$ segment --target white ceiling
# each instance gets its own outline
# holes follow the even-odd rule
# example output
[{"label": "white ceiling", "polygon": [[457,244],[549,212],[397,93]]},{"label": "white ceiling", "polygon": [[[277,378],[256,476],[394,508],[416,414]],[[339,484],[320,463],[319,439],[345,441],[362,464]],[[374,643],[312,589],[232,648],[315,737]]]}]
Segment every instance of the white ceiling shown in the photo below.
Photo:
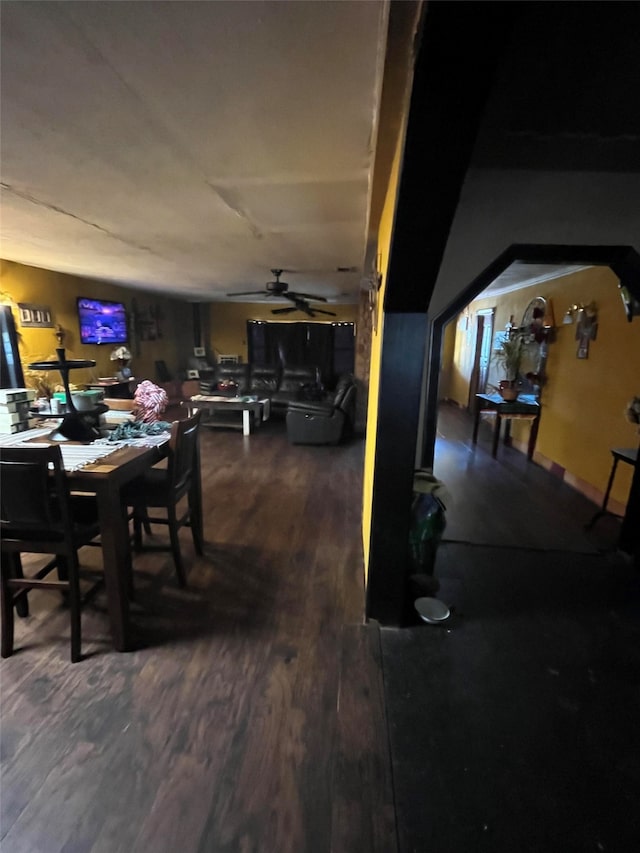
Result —
[{"label": "white ceiling", "polygon": [[[363,273],[388,9],[385,2],[178,2],[1,2],[1,151],[2,206],[0,244],[1,257],[30,265],[202,300],[222,298],[229,292],[258,288],[271,277],[270,268],[285,268],[291,289],[355,301]],[[338,267],[355,268],[353,273],[336,273]]]},{"label": "white ceiling", "polygon": [[589,265],[582,265],[531,263],[515,261],[475,298],[483,298],[487,296],[496,296],[572,274],[589,268]]}]

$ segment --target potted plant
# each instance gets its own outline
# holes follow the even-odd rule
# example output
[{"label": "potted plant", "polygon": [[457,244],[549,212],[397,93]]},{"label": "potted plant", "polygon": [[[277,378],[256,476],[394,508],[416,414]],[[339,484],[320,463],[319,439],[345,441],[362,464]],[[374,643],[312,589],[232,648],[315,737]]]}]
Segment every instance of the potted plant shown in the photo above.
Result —
[{"label": "potted plant", "polygon": [[495,353],[495,359],[504,372],[504,378],[499,381],[498,386],[499,392],[504,400],[514,400],[518,397],[519,375],[525,348],[524,339],[520,334],[509,337],[505,337],[501,343],[500,347]]}]

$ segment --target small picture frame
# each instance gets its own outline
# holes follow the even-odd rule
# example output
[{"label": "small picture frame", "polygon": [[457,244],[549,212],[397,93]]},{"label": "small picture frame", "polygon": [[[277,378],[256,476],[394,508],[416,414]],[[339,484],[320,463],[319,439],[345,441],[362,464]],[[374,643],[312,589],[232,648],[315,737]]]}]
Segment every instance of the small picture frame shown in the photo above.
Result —
[{"label": "small picture frame", "polygon": [[32,304],[20,303],[18,304],[20,324],[24,327],[34,327],[45,328],[54,326],[51,315],[51,310],[48,306]]},{"label": "small picture frame", "polygon": [[187,372],[187,378],[190,379],[199,379],[199,371],[196,369],[188,369]]},{"label": "small picture frame", "polygon": [[205,357],[205,348],[200,346],[201,347],[195,347],[193,348],[193,352],[195,357]]}]

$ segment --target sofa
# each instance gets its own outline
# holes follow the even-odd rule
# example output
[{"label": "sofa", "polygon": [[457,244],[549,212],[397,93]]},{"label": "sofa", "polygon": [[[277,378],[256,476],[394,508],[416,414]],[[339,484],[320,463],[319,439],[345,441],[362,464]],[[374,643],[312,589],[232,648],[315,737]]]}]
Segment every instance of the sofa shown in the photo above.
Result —
[{"label": "sofa", "polygon": [[269,398],[271,402],[271,414],[285,415],[289,404],[319,392],[319,370],[314,366],[261,366],[244,363],[240,364],[219,364],[212,368],[210,374],[200,380],[200,393],[205,394],[256,395],[261,398]]},{"label": "sofa", "polygon": [[355,408],[356,386],[353,376],[349,374],[343,374],[338,380],[334,391],[321,400],[298,400],[289,403],[286,415],[286,424],[288,439],[294,444],[336,445],[353,434],[355,417]]}]

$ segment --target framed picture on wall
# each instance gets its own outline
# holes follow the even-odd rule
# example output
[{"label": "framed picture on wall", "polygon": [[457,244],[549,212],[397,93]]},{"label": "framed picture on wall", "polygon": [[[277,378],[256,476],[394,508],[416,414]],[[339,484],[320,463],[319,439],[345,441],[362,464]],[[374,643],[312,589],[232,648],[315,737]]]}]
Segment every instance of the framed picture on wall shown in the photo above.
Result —
[{"label": "framed picture on wall", "polygon": [[51,315],[51,310],[48,306],[32,304],[20,303],[18,304],[20,324],[24,327],[36,327],[45,328],[54,326]]}]

